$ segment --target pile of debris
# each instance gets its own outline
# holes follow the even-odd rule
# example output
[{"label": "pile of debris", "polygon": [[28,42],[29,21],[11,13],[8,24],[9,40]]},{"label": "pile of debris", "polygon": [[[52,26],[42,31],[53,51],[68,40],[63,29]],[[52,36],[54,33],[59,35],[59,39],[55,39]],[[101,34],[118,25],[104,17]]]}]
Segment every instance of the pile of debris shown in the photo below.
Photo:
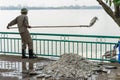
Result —
[{"label": "pile of debris", "polygon": [[63,77],[66,78],[81,79],[85,80],[86,79],[93,74],[93,70],[96,68],[98,68],[97,65],[97,63],[90,61],[87,60],[79,55],[75,54],[63,54],[60,59],[44,67],[43,72],[46,74],[51,76],[52,77],[59,79]]}]

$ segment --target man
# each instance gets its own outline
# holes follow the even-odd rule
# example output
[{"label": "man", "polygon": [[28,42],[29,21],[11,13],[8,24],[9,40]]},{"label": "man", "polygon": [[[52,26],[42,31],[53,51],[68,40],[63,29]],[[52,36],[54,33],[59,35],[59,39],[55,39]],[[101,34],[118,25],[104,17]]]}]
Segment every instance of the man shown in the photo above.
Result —
[{"label": "man", "polygon": [[120,63],[120,37],[117,44],[115,44],[114,48],[115,50],[118,46],[118,63]]},{"label": "man", "polygon": [[28,44],[29,54],[29,58],[36,58],[35,54],[33,52],[33,43],[29,32],[27,28],[31,28],[31,26],[29,26],[28,19],[27,15],[28,11],[26,8],[22,8],[21,11],[21,15],[18,16],[8,24],[7,29],[10,29],[10,26],[17,24],[18,28],[22,41],[22,58],[27,58],[26,53],[26,47]]}]

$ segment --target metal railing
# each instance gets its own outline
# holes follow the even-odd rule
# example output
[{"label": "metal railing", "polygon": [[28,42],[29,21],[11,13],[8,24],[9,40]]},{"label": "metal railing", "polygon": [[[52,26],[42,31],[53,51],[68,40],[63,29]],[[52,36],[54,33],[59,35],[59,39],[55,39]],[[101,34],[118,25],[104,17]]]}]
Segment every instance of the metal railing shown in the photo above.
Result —
[{"label": "metal railing", "polygon": [[[120,37],[120,36],[111,36],[93,35],[87,35],[69,34],[60,34],[42,33],[31,33],[31,34],[33,41],[34,49],[34,53],[35,53],[40,56],[51,56],[58,57],[65,53],[78,54],[86,58],[93,60],[102,60],[102,54],[103,56],[105,52],[108,51],[112,50],[115,44],[117,44],[118,40]],[[0,32],[0,53],[9,54],[21,54],[21,39],[19,33],[13,32]],[[103,60],[111,60],[106,58]],[[118,49],[117,52],[118,54]]]}]

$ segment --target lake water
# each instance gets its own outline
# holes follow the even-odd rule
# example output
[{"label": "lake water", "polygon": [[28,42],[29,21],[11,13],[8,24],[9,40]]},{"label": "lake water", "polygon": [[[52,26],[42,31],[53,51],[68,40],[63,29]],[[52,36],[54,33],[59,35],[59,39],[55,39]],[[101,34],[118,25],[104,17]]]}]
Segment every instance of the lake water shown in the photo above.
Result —
[{"label": "lake water", "polygon": [[[30,32],[41,33],[55,33],[76,34],[84,34],[89,35],[87,34],[94,35],[104,35],[119,36],[120,32],[120,28],[118,26],[107,14],[103,9],[80,9],[78,10],[29,10],[28,17],[29,17],[29,21],[31,26],[42,26],[48,25],[46,26],[53,25],[59,25],[57,26],[64,25],[88,25],[91,19],[95,16],[97,16],[99,20],[91,27],[89,28],[83,28],[85,27],[79,28],[80,27],[74,28],[34,28],[30,29],[29,28]],[[20,11],[18,10],[0,10],[0,31],[3,32],[18,32],[18,30],[16,29],[7,30],[6,27],[9,22],[17,16],[20,15]],[[16,26],[15,24],[14,28]]]}]

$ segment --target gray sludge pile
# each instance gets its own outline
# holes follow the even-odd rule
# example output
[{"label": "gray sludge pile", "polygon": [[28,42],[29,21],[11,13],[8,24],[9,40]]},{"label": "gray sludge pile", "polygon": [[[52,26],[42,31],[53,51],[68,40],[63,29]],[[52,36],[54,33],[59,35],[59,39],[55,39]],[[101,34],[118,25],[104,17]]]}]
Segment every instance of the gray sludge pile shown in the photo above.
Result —
[{"label": "gray sludge pile", "polygon": [[42,72],[50,77],[52,77],[58,80],[62,78],[68,78],[70,80],[70,79],[73,80],[84,80],[91,76],[93,74],[93,70],[97,69],[98,67],[96,62],[89,61],[79,55],[75,54],[63,54],[58,60],[49,64],[43,68]]}]

